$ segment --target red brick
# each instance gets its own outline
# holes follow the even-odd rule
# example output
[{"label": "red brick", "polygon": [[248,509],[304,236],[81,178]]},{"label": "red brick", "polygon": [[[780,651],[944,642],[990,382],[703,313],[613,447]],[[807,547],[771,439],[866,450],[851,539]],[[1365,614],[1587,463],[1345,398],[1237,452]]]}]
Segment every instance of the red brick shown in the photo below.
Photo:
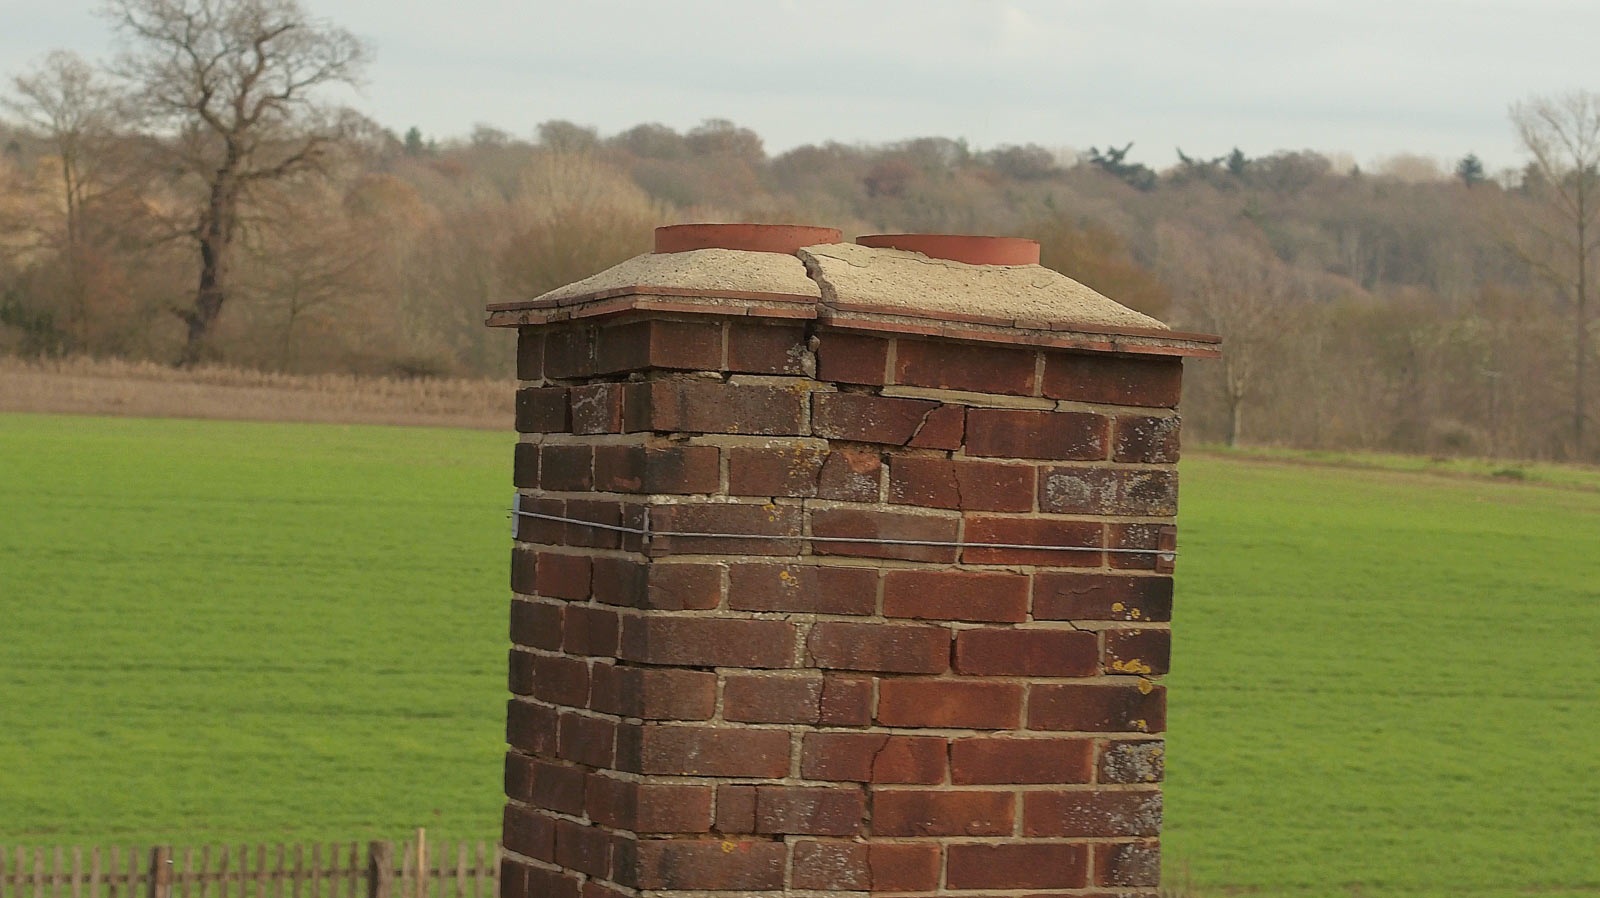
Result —
[{"label": "red brick", "polygon": [[548,597],[576,600],[586,599],[590,594],[592,572],[590,556],[584,555],[548,552],[539,552],[537,561],[539,594]]},{"label": "red brick", "polygon": [[1158,886],[1160,881],[1160,857],[1159,844],[1155,841],[1104,843],[1094,845],[1095,861],[1095,886],[1121,887]]},{"label": "red brick", "polygon": [[941,864],[940,845],[924,843],[894,843],[874,842],[868,844],[868,861],[870,869],[869,891],[930,891],[937,888]]},{"label": "red brick", "polygon": [[606,609],[574,605],[567,609],[564,622],[562,650],[569,654],[591,656],[614,657],[617,651],[620,622],[616,612]]},{"label": "red brick", "polygon": [[1048,513],[1105,515],[1118,513],[1122,472],[1108,468],[1051,466],[1040,469],[1038,491],[1039,511]]},{"label": "red brick", "polygon": [[505,756],[503,771],[506,796],[525,802],[530,800],[533,777],[533,759],[526,755],[516,751],[508,751]]},{"label": "red brick", "polygon": [[1043,387],[1044,395],[1053,398],[1103,404],[1161,407],[1175,407],[1179,401],[1182,370],[1181,361],[1175,358],[1149,359],[1111,356],[1102,354],[1058,353],[1046,353]]},{"label": "red brick", "polygon": [[[621,535],[617,531],[606,528],[620,525],[637,526],[637,522],[623,520],[623,507],[619,502],[605,499],[569,499],[566,504],[566,517],[586,523],[570,523],[566,525],[565,544],[572,547],[614,549],[623,547]],[[589,522],[604,526],[588,526]]]},{"label": "red brick", "polygon": [[733,833],[746,834],[754,832],[755,825],[756,789],[754,785],[722,783],[716,789],[715,817],[712,829],[719,833]]},{"label": "red brick", "polygon": [[510,639],[516,645],[554,651],[559,649],[563,635],[562,620],[562,603],[513,600],[511,608]]},{"label": "red brick", "polygon": [[915,736],[874,733],[807,732],[802,739],[801,774],[806,779],[887,783],[935,784],[943,781],[946,766],[947,744],[945,739],[932,736]]},{"label": "red brick", "polygon": [[735,610],[864,615],[871,615],[876,611],[878,571],[870,568],[788,564],[736,563],[729,566],[729,607]]},{"label": "red brick", "polygon": [[792,888],[799,889],[838,892],[843,890],[881,892],[929,891],[937,888],[941,857],[938,843],[800,841],[795,843],[792,879]]},{"label": "red brick", "polygon": [[[968,543],[987,543],[1049,547],[1076,546],[1102,546],[1103,527],[1099,522],[1067,521],[1054,519],[987,516],[968,516],[964,539]],[[978,564],[1027,564],[1065,567],[1098,566],[1102,555],[1099,551],[1073,551],[1056,548],[1026,549],[969,547],[962,549],[962,562]]]},{"label": "red brick", "polygon": [[1106,742],[1101,745],[1098,762],[1098,780],[1103,783],[1131,784],[1160,782],[1164,778],[1165,744],[1159,740],[1120,740]]},{"label": "red brick", "polygon": [[523,326],[518,328],[517,349],[517,376],[520,381],[537,381],[543,379],[545,330],[539,327]]},{"label": "red brick", "polygon": [[1083,844],[1057,843],[983,843],[952,843],[947,850],[946,889],[1070,889],[1086,887],[1088,878],[1088,847]]},{"label": "red brick", "polygon": [[577,708],[587,707],[589,690],[589,663],[579,659],[554,655],[533,656],[533,695],[541,701]]},{"label": "red brick", "polygon": [[850,539],[885,539],[942,542],[955,542],[958,532],[959,521],[953,517],[848,508],[822,508],[811,511],[812,546],[815,554],[880,558],[949,563],[954,562],[957,550],[953,547],[845,542],[832,542],[818,537],[838,537]]},{"label": "red brick", "polygon": [[528,898],[580,898],[580,880],[574,875],[529,866],[526,870]]},{"label": "red brick", "polygon": [[767,620],[648,616],[626,618],[623,624],[620,656],[625,660],[643,663],[704,667],[715,666],[758,668],[784,668],[792,666],[794,650],[794,625],[785,621]]},{"label": "red brick", "polygon": [[506,805],[503,815],[503,839],[506,848],[519,854],[535,859],[549,861],[554,859],[554,822],[552,818],[520,806]]},{"label": "red brick", "polygon": [[781,730],[647,724],[636,729],[638,745],[628,744],[619,753],[619,768],[644,774],[765,778],[773,779],[785,776],[789,769],[789,733]]},{"label": "red brick", "polygon": [[816,493],[816,497],[835,501],[874,502],[879,500],[880,484],[881,458],[877,452],[851,449],[835,449],[827,454],[820,473]]},{"label": "red brick", "polygon": [[593,458],[592,447],[585,444],[543,444],[540,450],[540,488],[549,491],[587,491],[593,489],[593,477],[592,470]]},{"label": "red brick", "polygon": [[571,413],[572,432],[578,434],[605,434],[622,432],[623,420],[623,384],[601,383],[572,387],[569,394]]},{"label": "red brick", "polygon": [[645,447],[641,446],[599,446],[594,448],[594,488],[603,491],[630,493],[692,494],[718,492],[720,487],[719,449],[712,446]]},{"label": "red brick", "polygon": [[539,448],[537,444],[518,442],[514,448],[513,473],[513,486],[520,488],[537,488],[540,482],[539,461]]},{"label": "red brick", "polygon": [[874,789],[872,825],[873,836],[916,837],[963,835],[974,836],[1010,835],[1014,830],[1014,793],[997,791]]},{"label": "red brick", "polygon": [[1023,818],[1023,834],[1032,837],[1088,837],[1153,836],[1159,834],[1162,815],[1162,793],[1156,790],[1126,791],[1032,791],[1024,793]]},{"label": "red brick", "polygon": [[950,758],[952,783],[970,784],[1088,783],[1092,778],[1094,746],[1090,740],[1063,738],[981,738],[956,739],[952,742]]},{"label": "red brick", "polygon": [[513,592],[525,595],[535,594],[537,590],[536,563],[537,553],[531,549],[518,546],[513,548],[512,555],[510,585]]},{"label": "red brick", "polygon": [[1038,730],[1158,733],[1165,729],[1165,690],[1162,686],[1143,683],[1127,686],[1078,684],[1051,684],[1034,686],[1030,694],[1028,728]]},{"label": "red brick", "polygon": [[645,784],[624,781],[598,774],[590,774],[587,779],[586,810],[591,819],[605,826],[637,833],[677,833],[708,832],[710,827],[713,789],[708,785]]},{"label": "red brick", "polygon": [[618,887],[593,879],[584,882],[582,887],[581,898],[633,898],[629,893]]},{"label": "red brick", "polygon": [[725,840],[665,840],[643,839],[637,843],[635,868],[618,873],[623,885],[643,889],[696,890],[777,890],[783,887],[788,847],[785,843],[765,840],[729,842]]},{"label": "red brick", "polygon": [[655,319],[602,328],[599,336],[596,367],[600,373],[608,374],[654,368],[689,370],[717,370],[722,366],[723,350],[722,326],[720,322],[691,322]]},{"label": "red brick", "polygon": [[823,678],[819,675],[795,676],[765,675],[729,675],[725,681],[723,695],[723,718],[728,721],[759,723],[816,723],[819,718],[823,692]]},{"label": "red brick", "polygon": [[896,344],[895,383],[904,385],[1025,396],[1035,395],[1037,355],[1036,351],[950,342],[919,341],[902,339]]},{"label": "red brick", "polygon": [[499,866],[499,898],[529,898],[528,891],[528,867],[506,856],[502,856]]},{"label": "red brick", "polygon": [[714,714],[716,695],[716,675],[710,672],[661,668],[640,668],[597,663],[592,669],[589,705],[595,711],[642,719],[707,720]]},{"label": "red brick", "polygon": [[596,329],[586,325],[566,325],[546,329],[545,354],[545,377],[555,379],[566,379],[590,377],[596,373]]},{"label": "red brick", "polygon": [[817,722],[824,725],[841,726],[865,726],[872,721],[872,680],[865,678],[829,675],[824,677],[822,697]]},{"label": "red brick", "polygon": [[1171,617],[1173,589],[1171,578],[1060,572],[1042,572],[1035,575],[1032,615],[1037,619],[1070,620],[1168,621]]},{"label": "red brick", "polygon": [[[563,523],[518,515],[516,527],[516,539],[523,541],[551,545],[559,545],[565,542],[566,527]],[[561,517],[566,516],[566,501],[561,499],[533,498],[524,495],[520,500],[521,511]]]},{"label": "red brick", "polygon": [[817,353],[818,378],[829,382],[880,385],[884,384],[886,378],[888,341],[880,338],[840,333],[824,333],[820,338]]},{"label": "red brick", "polygon": [[508,655],[508,690],[517,695],[532,695],[534,687],[534,660],[538,657],[532,653],[513,649]]},{"label": "red brick", "polygon": [[565,433],[571,429],[567,389],[562,387],[535,387],[517,391],[515,401],[515,413],[516,429],[522,433]]},{"label": "red brick", "polygon": [[1026,512],[1032,510],[1034,498],[1034,468],[1030,465],[1012,465],[934,457],[907,456],[892,458],[890,462],[889,499],[890,503],[954,509]]},{"label": "red brick", "polygon": [[824,438],[905,446],[919,433],[931,413],[940,407],[940,403],[929,400],[883,397],[857,393],[832,393],[820,392],[813,395],[812,434]]},{"label": "red brick", "polygon": [[949,669],[951,633],[944,627],[824,621],[814,624],[806,642],[807,662],[820,668],[905,673],[939,673]]},{"label": "red brick", "polygon": [[654,610],[708,610],[719,606],[721,595],[721,566],[712,564],[674,563],[660,562],[642,563],[624,559],[597,557],[593,566],[593,596],[596,601],[613,605]]},{"label": "red brick", "polygon": [[1138,630],[1132,629],[1122,630],[1105,630],[1105,672],[1114,674],[1165,675],[1170,669],[1170,631],[1163,629]]},{"label": "red brick", "polygon": [[1174,470],[1127,470],[1119,472],[1117,504],[1113,513],[1132,516],[1173,516],[1177,513],[1178,501],[1178,472]]},{"label": "red brick", "polygon": [[965,442],[966,422],[966,408],[958,405],[942,405],[927,415],[921,428],[906,445],[911,448],[954,450],[961,448]]},{"label": "red brick", "polygon": [[804,329],[800,327],[784,325],[730,323],[728,331],[726,368],[731,371],[777,375],[805,375],[810,362]]},{"label": "red brick", "polygon": [[594,767],[611,767],[615,761],[618,727],[616,723],[600,718],[571,713],[561,713],[557,729],[557,757]]},{"label": "red brick", "polygon": [[1029,582],[1026,575],[1000,572],[893,570],[885,573],[884,584],[883,612],[886,617],[993,622],[1021,622],[1027,615]]},{"label": "red brick", "polygon": [[1162,417],[1132,416],[1117,416],[1115,420],[1115,433],[1113,459],[1119,462],[1167,464],[1178,463],[1180,455],[1180,420],[1177,415]]},{"label": "red brick", "polygon": [[[1107,546],[1113,548],[1154,550],[1172,549],[1175,545],[1175,528],[1171,525],[1144,523],[1109,523],[1107,527]],[[1157,554],[1144,552],[1136,553],[1108,553],[1108,564],[1114,568],[1128,570],[1162,570]]]},{"label": "red brick", "polygon": [[1005,729],[1017,727],[1020,718],[1022,690],[1021,684],[1011,683],[899,678],[882,680],[879,687],[878,722],[886,726],[935,727],[982,729]]},{"label": "red brick", "polygon": [[[860,831],[865,810],[865,800],[861,788],[758,785],[753,787],[754,800],[748,816],[741,813],[724,815],[722,808],[725,800],[719,791],[717,829],[724,833],[752,833],[774,835],[798,834],[844,836],[856,835]],[[723,793],[730,787],[722,787]]]},{"label": "red brick", "polygon": [[555,755],[557,750],[557,712],[551,708],[512,698],[507,704],[506,741],[515,748],[532,753],[544,755]]},{"label": "red brick", "polygon": [[534,759],[532,763],[532,780],[530,794],[532,803],[545,809],[580,817],[584,810],[584,796],[587,776],[583,768]]},{"label": "red brick", "polygon": [[956,640],[955,667],[958,673],[991,676],[1067,677],[1092,676],[1100,672],[1098,641],[1094,633],[1072,629],[1012,629],[984,628],[961,631]]},{"label": "red brick", "polygon": [[755,496],[815,497],[825,453],[819,449],[797,445],[788,447],[739,447],[728,450],[728,489],[730,495]]},{"label": "red brick", "polygon": [[625,415],[627,430],[635,431],[745,434],[774,436],[803,434],[804,409],[808,394],[801,390],[786,387],[678,381],[657,381],[648,383],[627,385],[625,399]]},{"label": "red brick", "polygon": [[1109,422],[1106,417],[1089,413],[975,408],[968,410],[966,452],[971,456],[1065,460],[1100,460],[1107,458]]},{"label": "red brick", "polygon": [[[651,505],[651,528],[658,534],[652,539],[651,553],[658,554],[799,555],[802,511],[797,505],[709,503]],[[659,535],[666,532],[685,534],[714,533],[762,535],[770,539],[733,539],[687,535],[671,536]]]}]

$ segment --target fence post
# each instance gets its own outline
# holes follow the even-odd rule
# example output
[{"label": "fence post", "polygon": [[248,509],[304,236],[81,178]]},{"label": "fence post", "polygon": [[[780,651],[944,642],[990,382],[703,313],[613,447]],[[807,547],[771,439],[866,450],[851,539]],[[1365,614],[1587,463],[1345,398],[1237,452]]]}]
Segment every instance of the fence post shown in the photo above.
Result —
[{"label": "fence post", "polygon": [[152,849],[148,882],[148,898],[171,898],[172,852],[171,847],[157,847]]},{"label": "fence post", "polygon": [[392,882],[394,869],[393,844],[385,841],[369,841],[368,856],[368,898],[392,898]]}]

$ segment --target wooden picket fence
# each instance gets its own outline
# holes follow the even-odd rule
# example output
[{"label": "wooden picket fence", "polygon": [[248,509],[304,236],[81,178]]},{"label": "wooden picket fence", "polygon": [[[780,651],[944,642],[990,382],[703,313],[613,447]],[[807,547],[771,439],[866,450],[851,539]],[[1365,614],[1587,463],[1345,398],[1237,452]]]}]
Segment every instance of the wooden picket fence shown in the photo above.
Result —
[{"label": "wooden picket fence", "polygon": [[134,848],[0,846],[0,898],[498,898],[499,845],[483,842],[430,843],[421,829],[414,840],[399,842],[340,843]]}]

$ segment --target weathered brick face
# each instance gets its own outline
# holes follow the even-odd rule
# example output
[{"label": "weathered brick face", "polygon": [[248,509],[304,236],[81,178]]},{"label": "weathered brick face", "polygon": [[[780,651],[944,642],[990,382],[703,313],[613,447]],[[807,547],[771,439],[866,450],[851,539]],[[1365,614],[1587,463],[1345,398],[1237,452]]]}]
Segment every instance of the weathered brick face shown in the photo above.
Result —
[{"label": "weathered brick face", "polygon": [[504,897],[876,893],[902,895],[1154,895],[1158,881],[1168,630],[1177,492],[1179,360],[797,324],[668,312],[521,328],[514,479],[525,511],[650,531],[652,535],[523,518],[512,556]]}]

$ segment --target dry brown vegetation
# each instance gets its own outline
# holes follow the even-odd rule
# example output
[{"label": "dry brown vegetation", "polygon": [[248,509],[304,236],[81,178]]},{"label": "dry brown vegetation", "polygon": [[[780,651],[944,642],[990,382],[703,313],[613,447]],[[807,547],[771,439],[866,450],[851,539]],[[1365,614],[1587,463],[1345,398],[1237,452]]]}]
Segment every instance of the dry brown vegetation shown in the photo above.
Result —
[{"label": "dry brown vegetation", "polygon": [[32,361],[0,357],[0,412],[27,412],[398,425],[509,429],[515,382],[481,379],[394,378],[335,374],[295,375],[209,365],[183,369],[155,363],[78,358]]},{"label": "dry brown vegetation", "polygon": [[[756,133],[713,119],[685,132],[649,123],[612,135],[556,120],[523,137],[482,125],[466,138],[432,141],[414,129],[402,136],[340,110],[337,141],[292,115],[259,146],[270,155],[316,136],[318,164],[249,182],[225,247],[226,307],[208,307],[203,342],[193,336],[207,265],[193,250],[214,184],[170,160],[186,138],[217,148],[202,128],[157,127],[124,109],[135,87],[70,58],[53,57],[11,89],[11,124],[0,118],[0,353],[202,362],[296,374],[509,378],[512,341],[482,326],[484,305],[534,296],[649,249],[651,226],[682,221],[782,221],[840,226],[847,236],[890,231],[1019,234],[1040,239],[1044,263],[1128,305],[1186,329],[1223,331],[1227,361],[1192,365],[1186,385],[1187,432],[1240,444],[1582,460],[1600,460],[1600,444],[1588,422],[1597,376],[1593,260],[1600,257],[1599,98],[1519,106],[1519,126],[1533,163],[1490,175],[1469,156],[1451,176],[1431,160],[1398,155],[1368,173],[1344,159],[1306,151],[1200,159],[1182,155],[1164,171],[1127,161],[1127,147],[1094,148],[1075,159],[1031,145],[980,149],[934,136],[881,145],[813,144],[770,155]],[[257,6],[289,15],[296,0],[226,0],[206,9]],[[122,0],[125,7],[196,8],[196,0]]]}]

